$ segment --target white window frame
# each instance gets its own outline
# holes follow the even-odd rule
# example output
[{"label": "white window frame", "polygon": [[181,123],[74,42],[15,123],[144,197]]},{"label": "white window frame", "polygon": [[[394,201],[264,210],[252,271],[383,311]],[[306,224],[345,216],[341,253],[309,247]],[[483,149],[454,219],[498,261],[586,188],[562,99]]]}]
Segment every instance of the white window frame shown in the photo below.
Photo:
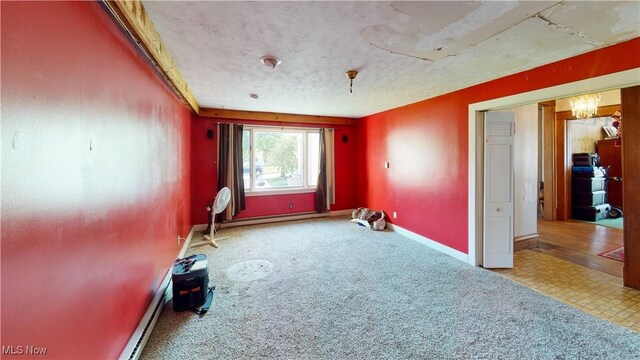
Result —
[{"label": "white window frame", "polygon": [[[316,185],[309,186],[309,159],[308,138],[310,133],[314,133],[319,134],[320,128],[314,128],[280,127],[256,126],[249,126],[245,125],[243,131],[250,131],[249,158],[249,187],[245,189],[245,196],[261,196],[287,194],[311,193],[316,191]],[[295,133],[301,133],[303,140],[302,149],[303,147],[303,162],[302,166],[303,186],[287,187],[278,188],[258,189],[254,187],[256,149],[255,142],[255,132],[272,132]],[[243,158],[243,162],[247,160]]]}]

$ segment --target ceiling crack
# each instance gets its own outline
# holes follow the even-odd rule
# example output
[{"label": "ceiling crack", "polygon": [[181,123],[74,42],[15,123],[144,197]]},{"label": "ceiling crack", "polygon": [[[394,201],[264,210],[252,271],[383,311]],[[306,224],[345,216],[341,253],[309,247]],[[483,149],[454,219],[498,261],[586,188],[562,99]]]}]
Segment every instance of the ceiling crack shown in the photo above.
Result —
[{"label": "ceiling crack", "polygon": [[598,47],[603,45],[601,42],[591,39],[581,32],[577,31],[571,27],[562,25],[552,21],[540,13],[536,13],[535,17],[548,23],[548,25],[557,29],[567,32],[569,36],[577,36],[589,44]]},{"label": "ceiling crack", "polygon": [[394,54],[401,55],[420,60],[425,61],[432,63],[435,61],[430,59],[399,52],[398,52],[383,48],[379,46],[372,42],[370,42],[369,45],[380,50],[386,51],[392,54]]},{"label": "ceiling crack", "polygon": [[[556,24],[544,17],[541,13],[559,5],[564,3],[564,1],[558,1],[535,14],[523,19],[512,25],[475,42],[468,44],[469,48],[473,47],[482,42],[503,33],[512,28],[531,18],[539,18],[547,22],[551,25],[568,31],[570,28]],[[413,58],[433,63],[436,61],[434,60],[404,53],[397,52],[381,47],[370,41],[369,45],[375,48],[394,54],[402,55]],[[583,34],[579,32],[579,36],[588,42],[595,45],[600,45],[596,42],[589,39]],[[390,3],[391,8],[395,11],[406,15],[406,14],[391,4]],[[459,54],[456,53],[445,56],[445,58],[454,57]],[[439,51],[442,50],[442,46],[435,50]],[[571,36],[576,32],[570,32]],[[418,30],[418,34],[422,32]]]},{"label": "ceiling crack", "polygon": [[535,14],[525,18],[497,32],[487,36],[484,38],[477,41],[468,45],[471,47],[475,46],[484,41],[492,38],[506,32],[511,29],[532,18],[538,17],[541,13],[560,4],[561,4],[565,1],[560,1],[551,5]]}]

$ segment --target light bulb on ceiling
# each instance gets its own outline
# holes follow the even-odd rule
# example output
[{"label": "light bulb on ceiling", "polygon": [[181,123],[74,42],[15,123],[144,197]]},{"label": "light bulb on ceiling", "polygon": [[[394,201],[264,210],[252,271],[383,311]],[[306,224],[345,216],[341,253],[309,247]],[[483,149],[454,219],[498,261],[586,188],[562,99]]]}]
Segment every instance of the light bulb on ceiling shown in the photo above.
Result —
[{"label": "light bulb on ceiling", "polygon": [[276,57],[268,55],[266,55],[262,57],[261,56],[260,60],[264,65],[272,69],[273,69],[282,62],[281,61],[281,60]]}]

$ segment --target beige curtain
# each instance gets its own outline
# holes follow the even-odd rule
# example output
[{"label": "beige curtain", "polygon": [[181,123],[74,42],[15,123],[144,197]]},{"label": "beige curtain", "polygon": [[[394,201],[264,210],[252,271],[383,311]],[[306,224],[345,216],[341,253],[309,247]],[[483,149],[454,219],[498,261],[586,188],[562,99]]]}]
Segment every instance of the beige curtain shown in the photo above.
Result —
[{"label": "beige curtain", "polygon": [[335,204],[335,169],[334,146],[334,128],[325,128],[325,137],[324,142],[326,157],[326,186],[327,210],[330,210],[332,204]]},{"label": "beige curtain", "polygon": [[320,129],[320,159],[318,179],[317,183],[315,207],[317,212],[322,212],[330,210],[330,206],[335,203],[335,191],[334,150],[334,130],[329,128],[325,129]]}]

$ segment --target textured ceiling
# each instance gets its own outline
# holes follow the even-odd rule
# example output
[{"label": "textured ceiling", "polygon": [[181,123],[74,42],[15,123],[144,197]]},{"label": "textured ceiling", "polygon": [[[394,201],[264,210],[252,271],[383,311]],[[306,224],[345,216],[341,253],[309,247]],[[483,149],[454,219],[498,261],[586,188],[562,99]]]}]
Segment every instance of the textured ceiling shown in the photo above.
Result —
[{"label": "textured ceiling", "polygon": [[[333,116],[361,117],[442,94],[640,36],[640,1],[622,2],[603,1],[573,2],[505,1],[471,2],[168,2],[144,1],[146,10],[201,107]],[[283,62],[273,70],[258,61],[264,55],[275,55]],[[359,71],[351,95],[345,72],[351,68]],[[250,98],[251,93],[258,94],[258,99]]]}]

